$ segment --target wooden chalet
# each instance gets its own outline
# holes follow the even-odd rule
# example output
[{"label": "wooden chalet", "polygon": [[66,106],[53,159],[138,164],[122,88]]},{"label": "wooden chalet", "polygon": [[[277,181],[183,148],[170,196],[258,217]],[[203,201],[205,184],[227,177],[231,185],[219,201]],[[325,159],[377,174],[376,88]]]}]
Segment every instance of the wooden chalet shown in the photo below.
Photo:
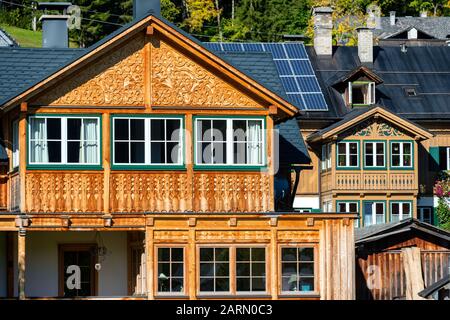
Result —
[{"label": "wooden chalet", "polygon": [[[292,209],[296,186],[305,191],[307,180],[298,180],[297,165],[309,158],[296,121],[291,119],[300,113],[298,105],[287,96],[278,77],[271,76],[277,72],[274,62],[264,54],[219,55],[160,16],[159,0],[135,1],[134,21],[87,49],[48,47],[39,49],[0,48],[0,101],[2,134],[0,196],[0,296],[11,298],[60,298],[89,297],[163,299],[259,298],[264,299],[354,299],[354,213],[299,213]],[[407,139],[413,144],[431,136],[426,130],[412,127],[382,109],[376,109],[380,117],[401,125]],[[409,185],[417,183],[417,171],[407,171]],[[46,16],[42,21],[65,21],[60,17]],[[59,46],[63,42],[47,39],[54,45]]]}]

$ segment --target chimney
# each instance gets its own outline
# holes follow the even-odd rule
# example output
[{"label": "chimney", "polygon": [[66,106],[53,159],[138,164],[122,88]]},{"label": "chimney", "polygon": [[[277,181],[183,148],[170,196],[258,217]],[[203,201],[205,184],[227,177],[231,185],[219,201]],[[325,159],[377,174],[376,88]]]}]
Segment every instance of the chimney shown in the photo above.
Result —
[{"label": "chimney", "polygon": [[143,17],[149,13],[149,11],[152,11],[154,15],[159,16],[161,15],[161,0],[133,0],[133,17],[135,20]]},{"label": "chimney", "polygon": [[420,12],[420,17],[427,17],[427,12],[428,11],[424,10]]},{"label": "chimney", "polygon": [[325,55],[332,56],[332,30],[333,26],[332,21],[332,16],[333,10],[329,7],[317,7],[313,9],[314,23],[314,48],[317,55]]},{"label": "chimney", "polygon": [[393,26],[396,24],[396,11],[390,11],[390,25]]},{"label": "chimney", "polygon": [[373,63],[373,35],[372,31],[368,28],[357,28],[358,36],[358,55],[361,63]]},{"label": "chimney", "polygon": [[[68,7],[72,4],[68,2],[42,2],[38,3],[37,10],[44,10],[44,14],[39,18],[39,21],[42,22],[42,28],[43,32],[42,37],[42,46],[45,48],[68,48],[69,43],[68,30],[68,25],[67,25],[69,17],[66,13]],[[52,10],[63,11],[63,13],[59,15],[46,14],[48,10]]]}]

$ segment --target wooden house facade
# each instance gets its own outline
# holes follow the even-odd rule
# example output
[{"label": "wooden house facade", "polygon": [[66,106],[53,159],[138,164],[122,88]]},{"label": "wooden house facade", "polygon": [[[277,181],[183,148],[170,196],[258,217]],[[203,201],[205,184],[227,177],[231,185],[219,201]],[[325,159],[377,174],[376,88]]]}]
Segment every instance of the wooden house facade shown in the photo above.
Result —
[{"label": "wooden house facade", "polygon": [[[31,80],[21,83],[20,90],[8,92],[1,99],[1,122],[4,150],[0,191],[1,208],[0,219],[0,296],[25,298],[90,297],[206,299],[210,298],[313,299],[354,299],[354,246],[353,229],[355,214],[301,214],[277,203],[278,145],[279,138],[274,129],[281,127],[299,112],[297,107],[258,79],[205,48],[201,43],[168,22],[158,14],[158,1],[145,1],[157,6],[136,16],[135,20],[88,49],[17,50],[0,52],[7,59],[30,59],[29,67],[37,67]],[[289,181],[286,191],[295,193],[288,168],[282,180]],[[34,66],[40,55],[47,55],[43,66]],[[8,81],[14,82],[20,73],[16,70]]]}]

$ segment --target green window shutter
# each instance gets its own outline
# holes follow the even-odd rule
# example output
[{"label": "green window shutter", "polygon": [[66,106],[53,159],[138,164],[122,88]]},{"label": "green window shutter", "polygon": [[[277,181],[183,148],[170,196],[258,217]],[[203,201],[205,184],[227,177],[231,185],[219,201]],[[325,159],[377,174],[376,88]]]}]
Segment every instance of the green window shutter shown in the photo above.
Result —
[{"label": "green window shutter", "polygon": [[430,171],[439,171],[440,165],[440,152],[439,147],[429,147],[429,156],[430,154],[429,161],[429,167]]}]

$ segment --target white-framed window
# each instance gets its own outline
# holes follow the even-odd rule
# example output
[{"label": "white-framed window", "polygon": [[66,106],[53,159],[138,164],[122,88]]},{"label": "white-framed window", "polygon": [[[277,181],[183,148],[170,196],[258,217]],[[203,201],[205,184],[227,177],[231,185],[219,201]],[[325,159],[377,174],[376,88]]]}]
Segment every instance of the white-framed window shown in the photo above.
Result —
[{"label": "white-framed window", "polygon": [[266,250],[264,247],[236,247],[236,292],[266,292],[266,258],[265,254]]},{"label": "white-framed window", "polygon": [[113,165],[122,166],[130,166],[143,165],[150,166],[154,165],[161,166],[183,166],[183,160],[182,117],[136,117],[114,116],[112,132],[113,140]]},{"label": "white-framed window", "polygon": [[412,142],[408,141],[409,142],[391,141],[391,168],[412,168],[413,154],[413,146]]},{"label": "white-framed window", "polygon": [[348,103],[351,105],[369,105],[375,103],[375,82],[356,81],[354,82],[348,82]]},{"label": "white-framed window", "polygon": [[351,168],[355,168],[359,167],[359,142],[353,141],[344,141],[337,144],[337,166],[342,168],[344,167]]},{"label": "white-framed window", "polygon": [[195,121],[195,165],[200,167],[209,165],[218,166],[261,166],[265,165],[265,146],[264,119],[260,118],[196,118]]},{"label": "white-framed window", "polygon": [[[355,201],[337,201],[336,205],[337,207],[337,212],[342,213],[358,213],[359,211],[359,202]],[[359,227],[359,219],[355,219],[354,224],[355,227]]]},{"label": "white-framed window", "polygon": [[433,211],[431,207],[418,207],[418,219],[423,222],[430,224],[434,223],[433,222]]},{"label": "white-framed window", "polygon": [[199,288],[200,292],[205,293],[226,292],[224,293],[230,292],[230,248],[218,247],[214,248],[210,247],[203,247],[198,250],[200,250],[200,275]]},{"label": "white-framed window", "polygon": [[281,293],[289,294],[298,293],[311,293],[316,291],[315,278],[316,274],[315,269],[315,247],[300,246],[298,247],[292,246],[290,247],[281,247]]},{"label": "white-framed window", "polygon": [[450,147],[446,147],[446,170],[450,170]]},{"label": "white-framed window", "polygon": [[100,118],[93,116],[66,116],[62,117],[52,116],[43,116],[38,115],[29,117],[29,165],[53,165],[57,164],[72,165],[100,165]]},{"label": "white-framed window", "polygon": [[20,153],[19,150],[19,120],[16,120],[12,122],[12,169],[18,168],[19,166]]},{"label": "white-framed window", "polygon": [[157,247],[157,266],[158,270],[157,275],[158,279],[157,282],[157,292],[163,294],[181,294],[185,292],[184,275],[184,247]]},{"label": "white-framed window", "polygon": [[332,201],[330,200],[326,200],[328,201],[323,201],[322,204],[322,211],[325,212],[332,212]]},{"label": "white-framed window", "polygon": [[386,206],[385,202],[379,201],[364,201],[363,216],[364,227],[365,226],[367,226],[377,224],[385,223],[386,219],[385,213],[386,209],[385,206]]},{"label": "white-framed window", "polygon": [[396,222],[404,219],[411,218],[412,214],[412,203],[410,202],[396,201],[391,201],[390,206],[391,222]]},{"label": "white-framed window", "polygon": [[331,143],[326,144],[322,145],[321,162],[321,170],[324,171],[331,169],[331,147],[332,149]]},{"label": "white-framed window", "polygon": [[370,168],[381,168],[385,167],[385,152],[386,154],[385,146],[385,142],[380,142],[364,141],[364,166]]}]

